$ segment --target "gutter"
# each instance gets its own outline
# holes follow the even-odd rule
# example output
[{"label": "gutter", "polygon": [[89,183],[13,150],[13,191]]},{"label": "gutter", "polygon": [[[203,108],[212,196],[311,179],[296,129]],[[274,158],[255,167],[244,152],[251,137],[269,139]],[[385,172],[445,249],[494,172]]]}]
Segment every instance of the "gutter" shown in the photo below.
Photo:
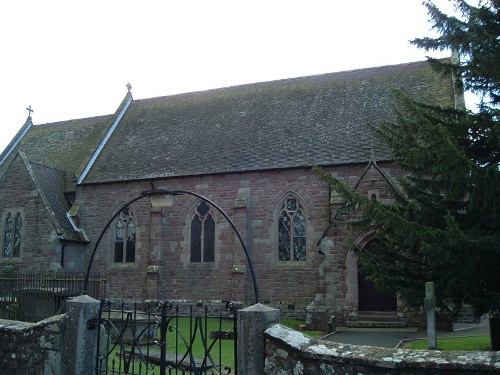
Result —
[{"label": "gutter", "polygon": [[88,237],[83,229],[78,227],[74,221],[72,216],[71,216],[70,212],[66,212],[66,216],[72,227],[75,232],[81,234],[83,237],[85,241],[85,242],[90,243],[90,241]]}]

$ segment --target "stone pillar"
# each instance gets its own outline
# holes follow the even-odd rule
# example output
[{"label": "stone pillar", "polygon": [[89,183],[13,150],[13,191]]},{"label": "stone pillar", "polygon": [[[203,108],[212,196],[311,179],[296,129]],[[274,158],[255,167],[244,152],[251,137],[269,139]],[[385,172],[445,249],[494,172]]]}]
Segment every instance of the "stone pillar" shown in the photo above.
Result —
[{"label": "stone pillar", "polygon": [[270,324],[279,323],[280,317],[280,310],[266,306],[259,303],[244,309],[238,310],[238,314],[237,327],[238,331],[237,336],[237,370],[239,375],[247,375],[262,374],[264,370],[265,354],[265,339],[264,332]]},{"label": "stone pillar", "polygon": [[97,319],[99,310],[100,302],[86,295],[83,295],[66,300],[66,307],[67,321],[62,350],[62,367],[64,375],[91,375],[95,373],[96,358],[97,352],[97,344],[98,324],[88,326],[88,321],[92,319]]},{"label": "stone pillar", "polygon": [[[232,279],[233,300],[248,301],[255,301],[252,277],[243,248],[235,232],[234,235],[233,256]],[[233,218],[233,222],[241,236],[244,243],[251,258],[252,254],[252,248],[251,231],[249,211],[251,190],[250,188],[239,188],[234,203]]]},{"label": "stone pillar", "polygon": [[426,282],[425,287],[426,292],[426,296],[424,300],[424,307],[427,313],[427,329],[428,349],[433,350],[437,349],[436,325],[435,306],[434,282]]},{"label": "stone pillar", "polygon": [[159,276],[160,266],[148,266],[146,273],[146,300],[157,300],[159,295],[158,287],[159,283]]}]

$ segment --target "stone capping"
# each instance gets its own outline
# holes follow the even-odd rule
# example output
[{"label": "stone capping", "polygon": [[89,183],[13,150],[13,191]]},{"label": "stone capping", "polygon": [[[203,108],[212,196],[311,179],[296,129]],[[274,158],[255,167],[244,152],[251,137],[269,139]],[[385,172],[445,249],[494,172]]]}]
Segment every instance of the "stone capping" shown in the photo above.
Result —
[{"label": "stone capping", "polygon": [[354,374],[359,373],[368,374],[372,373],[397,374],[447,374],[451,373],[470,374],[487,374],[500,373],[500,352],[431,351],[427,350],[392,349],[371,346],[364,346],[341,344],[312,338],[302,333],[279,324],[272,324],[265,330],[266,342],[265,374],[287,373],[316,374],[331,373]]},{"label": "stone capping", "polygon": [[30,374],[61,375],[60,371],[62,350],[61,343],[65,328],[66,320],[66,314],[61,314],[40,321],[35,323],[17,321],[4,319],[0,319],[0,360],[1,366],[0,373],[7,375],[10,374]]},{"label": "stone capping", "polygon": [[33,329],[42,328],[54,324],[59,324],[63,323],[66,316],[66,314],[59,314],[40,321],[34,323],[3,319],[0,319],[0,330],[3,331],[18,332],[22,332],[29,331]]}]

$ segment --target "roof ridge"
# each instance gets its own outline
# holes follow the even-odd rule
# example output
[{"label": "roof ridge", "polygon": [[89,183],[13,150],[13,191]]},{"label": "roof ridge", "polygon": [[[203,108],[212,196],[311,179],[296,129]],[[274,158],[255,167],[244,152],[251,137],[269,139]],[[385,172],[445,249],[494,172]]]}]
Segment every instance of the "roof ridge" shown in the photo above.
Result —
[{"label": "roof ridge", "polygon": [[38,124],[33,124],[33,128],[44,127],[53,127],[58,126],[65,123],[71,123],[80,122],[86,120],[91,120],[113,116],[113,112],[109,114],[92,116],[73,119],[63,120],[59,120],[57,121]]},{"label": "roof ridge", "polygon": [[339,75],[364,71],[385,70],[392,68],[406,66],[428,64],[428,60],[420,60],[418,61],[400,63],[389,65],[382,65],[371,67],[353,69],[315,74],[285,78],[254,82],[219,87],[178,93],[153,97],[137,99],[134,98],[133,102],[138,102],[159,99],[169,98],[188,95],[214,92],[232,89],[238,89],[253,86],[257,87],[275,83],[286,82],[300,81],[328,76]]}]

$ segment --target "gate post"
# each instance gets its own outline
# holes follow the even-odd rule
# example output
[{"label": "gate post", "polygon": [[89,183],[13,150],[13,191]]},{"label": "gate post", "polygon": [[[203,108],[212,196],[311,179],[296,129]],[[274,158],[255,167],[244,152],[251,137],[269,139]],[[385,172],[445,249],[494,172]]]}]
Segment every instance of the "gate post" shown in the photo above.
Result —
[{"label": "gate post", "polygon": [[265,353],[265,339],[264,332],[270,324],[279,323],[280,319],[280,310],[263,305],[259,303],[254,305],[237,311],[237,370],[239,375],[245,375],[262,374],[264,369]]},{"label": "gate post", "polygon": [[66,300],[66,312],[67,318],[62,351],[62,364],[63,374],[68,375],[91,375],[95,373],[97,349],[97,342],[98,326],[92,326],[87,323],[93,319],[97,319],[101,302],[85,295]]}]

